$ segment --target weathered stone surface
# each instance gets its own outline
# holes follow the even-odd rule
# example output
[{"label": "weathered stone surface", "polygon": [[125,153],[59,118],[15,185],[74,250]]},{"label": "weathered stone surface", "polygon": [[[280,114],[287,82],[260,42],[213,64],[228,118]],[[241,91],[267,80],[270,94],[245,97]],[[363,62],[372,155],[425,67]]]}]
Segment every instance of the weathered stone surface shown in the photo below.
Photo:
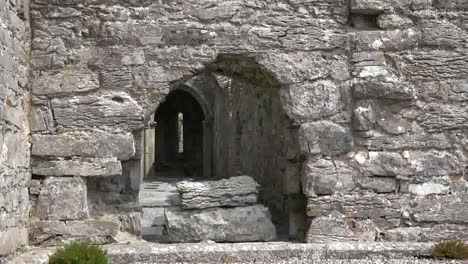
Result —
[{"label": "weathered stone surface", "polygon": [[468,47],[468,45],[465,40],[468,36],[468,33],[457,26],[457,20],[454,24],[446,20],[437,21],[430,19],[432,20],[423,21],[421,22],[422,34],[421,44],[424,45],[434,46],[439,48],[444,47],[452,49]]},{"label": "weathered stone surface", "polygon": [[[97,242],[105,240],[109,240],[109,238],[116,235],[120,228],[118,223],[112,221],[92,220],[79,221],[73,220],[75,221],[43,221],[32,223],[32,231],[34,235],[31,240],[31,243],[36,244],[47,243],[47,241],[59,236],[64,240],[67,238],[89,238],[89,240]],[[48,245],[52,245],[49,242]]]},{"label": "weathered stone surface", "polygon": [[351,11],[352,13],[363,14],[376,14],[381,12],[384,10],[385,6],[382,2],[383,1],[375,0],[351,0]]},{"label": "weathered stone surface", "polygon": [[360,152],[356,154],[354,158],[365,174],[369,176],[387,176],[408,175],[412,173],[408,167],[408,163],[399,153],[387,152]]},{"label": "weathered stone surface", "polygon": [[350,129],[334,123],[326,121],[322,121],[318,122],[308,123],[301,125],[299,133],[299,139],[302,152],[313,154],[336,155],[347,153],[353,148],[354,144],[352,133]]},{"label": "weathered stone surface", "polygon": [[99,83],[98,79],[96,75],[90,71],[69,70],[67,71],[61,71],[56,74],[52,74],[44,73],[43,75],[36,77],[33,82],[32,90],[33,94],[38,95],[57,95],[71,93],[82,93],[91,91],[99,89]]},{"label": "weathered stone surface", "polygon": [[341,93],[338,85],[328,80],[314,82],[306,82],[289,85],[287,89],[282,90],[282,96],[287,104],[286,109],[291,118],[301,120],[314,120],[335,115],[343,108],[343,104],[341,101]]},{"label": "weathered stone surface", "polygon": [[50,176],[114,176],[122,174],[122,167],[120,162],[115,158],[91,159],[81,158],[83,159],[59,160],[41,161],[33,162],[32,170],[33,174],[39,175]]},{"label": "weathered stone surface", "polygon": [[86,131],[77,131],[73,132],[62,133],[57,135],[42,135],[36,134],[32,135],[31,140],[32,147],[31,151],[31,155],[42,156],[69,157],[77,156],[103,158],[114,157],[120,160],[128,160],[134,155],[135,151],[134,140],[133,135],[129,133],[123,134],[117,134],[100,131],[94,131],[90,132]]},{"label": "weathered stone surface", "polygon": [[357,82],[354,86],[354,95],[359,98],[384,98],[396,100],[411,100],[415,98],[415,90],[413,86],[408,83],[404,83],[394,79],[394,77],[386,78],[382,78]]},{"label": "weathered stone surface", "polygon": [[276,239],[276,230],[270,219],[270,215],[267,208],[260,205],[245,207],[238,207],[230,209],[218,208],[199,211],[189,211],[167,210],[165,213],[167,221],[167,225],[166,230],[168,235],[168,239],[174,242],[195,242],[205,240],[212,240],[218,242],[237,242],[260,241],[271,241]]},{"label": "weathered stone surface", "polygon": [[36,216],[44,220],[74,220],[83,219],[88,217],[87,192],[86,183],[81,178],[75,177],[68,178],[60,177],[49,177],[44,181],[37,203]]},{"label": "weathered stone surface", "polygon": [[303,170],[302,179],[303,193],[310,198],[316,195],[321,195],[337,193],[347,193],[353,190],[355,186],[353,169],[342,161],[321,159],[316,161],[312,160],[308,161]]},{"label": "weathered stone surface", "polygon": [[372,129],[377,119],[376,107],[374,102],[372,101],[367,100],[365,101],[361,101],[357,103],[353,113],[353,125],[354,129],[359,130],[363,130],[363,131]]},{"label": "weathered stone surface", "polygon": [[468,128],[468,107],[464,106],[452,105],[442,105],[435,103],[431,103],[424,106],[420,115],[416,119],[420,125],[426,128],[430,132],[434,132],[452,130],[459,130]]},{"label": "weathered stone surface", "polygon": [[334,214],[313,219],[306,236],[306,241],[309,243],[329,243],[347,241],[375,241],[377,227],[373,224],[371,220],[357,221],[359,222],[347,218],[343,215],[335,212]]},{"label": "weathered stone surface", "polygon": [[[455,240],[459,240],[466,241],[468,238],[468,225],[464,224],[465,225],[449,224],[437,224],[429,228],[421,228],[421,236],[420,241],[438,241]],[[416,240],[411,240],[414,241]]]},{"label": "weathered stone surface", "polygon": [[[313,264],[317,263],[326,264],[359,264],[395,262],[403,264],[426,264],[445,263],[438,260],[422,259],[430,256],[430,249],[433,243],[418,243],[414,242],[408,243],[372,242],[352,243],[347,241],[324,244],[311,243],[311,244],[288,242],[250,243],[189,243],[177,244],[139,243],[103,245],[104,249],[108,252],[110,261],[114,264],[126,264],[130,262],[163,263],[197,263],[216,264],[222,261],[240,263],[304,263]],[[45,249],[41,248],[16,256],[11,260],[10,264],[47,264],[48,256],[53,253],[53,249]]]},{"label": "weathered stone surface", "polygon": [[468,56],[463,53],[458,53],[453,51],[437,50],[430,51],[415,51],[401,54],[401,58],[393,58],[396,60],[401,61],[401,70],[405,75],[430,79],[459,78],[464,78],[468,73]]},{"label": "weathered stone surface", "polygon": [[420,227],[400,227],[398,228],[390,229],[385,232],[384,237],[385,241],[397,242],[420,241],[421,229]]},{"label": "weathered stone surface", "polygon": [[408,189],[409,192],[418,195],[423,196],[433,194],[445,194],[449,193],[450,189],[450,186],[445,185],[438,183],[426,182],[428,183],[416,184],[409,184]]},{"label": "weathered stone surface", "polygon": [[386,29],[402,29],[407,28],[413,25],[413,23],[411,19],[407,17],[396,14],[380,14],[377,18],[377,24],[379,28]]},{"label": "weathered stone surface", "polygon": [[15,251],[18,247],[27,245],[28,239],[28,228],[22,228],[14,227],[16,228],[11,228],[4,231],[0,231],[0,256],[5,255],[7,255]]},{"label": "weathered stone surface", "polygon": [[403,30],[388,30],[384,31],[380,30],[370,31],[359,31],[350,33],[349,36],[350,48],[354,51],[372,51],[383,50],[387,51],[396,50],[405,50],[417,47],[421,35],[420,31],[410,28]]},{"label": "weathered stone surface", "polygon": [[406,151],[403,153],[404,157],[409,161],[410,167],[415,175],[428,176],[441,176],[450,175],[463,174],[467,165],[467,160],[462,154],[458,152],[452,153],[446,151],[428,150],[430,151]]},{"label": "weathered stone surface", "polygon": [[144,207],[142,208],[141,219],[141,223],[142,227],[161,226],[162,226],[166,223],[165,214],[165,209],[162,207]]},{"label": "weathered stone surface", "polygon": [[388,219],[401,217],[400,209],[401,209],[400,199],[398,195],[385,195],[368,194],[357,196],[351,195],[322,197],[314,198],[309,198],[307,204],[307,215],[312,217],[327,216],[337,211],[343,214],[347,217],[358,219],[370,219],[382,217]]},{"label": "weathered stone surface", "polygon": [[397,181],[392,177],[367,177],[365,178],[359,178],[359,185],[361,188],[371,190],[377,193],[392,193],[396,191],[397,187]]},{"label": "weathered stone surface", "polygon": [[216,181],[196,182],[184,181],[177,183],[177,189],[180,193],[182,209],[198,209],[214,207],[225,207],[248,206],[256,203],[258,194],[259,184],[252,178],[248,176],[240,176]]},{"label": "weathered stone surface", "polygon": [[143,127],[143,111],[136,101],[127,94],[122,92],[102,93],[83,96],[76,96],[65,98],[56,98],[51,101],[55,119],[58,125],[65,128],[72,128],[77,130],[81,129],[99,127],[103,128],[107,127],[122,131],[131,131]]},{"label": "weathered stone surface", "polygon": [[461,223],[465,224],[468,223],[468,219],[465,217],[468,213],[468,201],[465,196],[447,195],[442,196],[429,196],[416,198],[411,209],[411,214],[416,222],[424,222],[447,223]]}]

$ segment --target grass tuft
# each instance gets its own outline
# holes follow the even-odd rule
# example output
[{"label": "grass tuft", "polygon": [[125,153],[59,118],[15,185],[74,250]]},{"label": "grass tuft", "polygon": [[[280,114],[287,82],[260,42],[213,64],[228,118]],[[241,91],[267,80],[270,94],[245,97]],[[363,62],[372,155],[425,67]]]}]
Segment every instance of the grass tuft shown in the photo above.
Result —
[{"label": "grass tuft", "polygon": [[49,260],[49,264],[107,264],[108,262],[107,252],[100,247],[95,245],[91,245],[87,243],[83,242],[72,242],[59,249],[51,256]]},{"label": "grass tuft", "polygon": [[440,242],[434,245],[431,249],[431,255],[435,258],[440,259],[444,258],[451,259],[468,259],[468,244],[462,241],[454,240],[449,240],[451,241],[446,241]]}]

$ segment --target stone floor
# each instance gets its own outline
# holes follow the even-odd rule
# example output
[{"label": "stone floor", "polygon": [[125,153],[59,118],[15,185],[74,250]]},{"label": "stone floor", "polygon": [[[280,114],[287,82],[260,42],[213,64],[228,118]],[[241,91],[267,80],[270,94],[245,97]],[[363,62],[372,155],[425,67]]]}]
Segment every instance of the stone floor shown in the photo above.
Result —
[{"label": "stone floor", "polygon": [[[361,264],[400,263],[406,264],[414,263],[418,264],[467,263],[466,261],[433,260],[427,258],[431,244],[425,243],[356,243],[306,244],[280,242],[268,243],[239,243],[233,244],[225,243],[221,244],[215,243],[173,244],[161,244],[138,241],[129,244],[111,245],[104,246],[108,253],[112,264],[124,264],[137,263],[141,264],[158,263],[278,263],[310,263]],[[52,247],[44,249],[31,249],[27,252],[10,259],[5,263],[18,264],[47,264],[47,255],[54,251]]]},{"label": "stone floor", "polygon": [[179,195],[177,191],[176,184],[178,181],[185,180],[191,180],[188,178],[153,178],[149,179],[145,179],[145,181],[142,185],[141,190],[139,196],[139,202],[142,207],[163,207],[179,205],[180,204]]}]

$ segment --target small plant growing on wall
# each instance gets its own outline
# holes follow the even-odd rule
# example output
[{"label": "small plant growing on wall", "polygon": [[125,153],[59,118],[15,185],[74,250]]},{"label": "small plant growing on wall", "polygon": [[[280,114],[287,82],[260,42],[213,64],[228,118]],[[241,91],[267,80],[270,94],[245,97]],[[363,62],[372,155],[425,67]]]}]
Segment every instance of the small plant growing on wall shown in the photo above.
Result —
[{"label": "small plant growing on wall", "polygon": [[59,249],[50,257],[49,262],[51,264],[107,264],[108,262],[107,252],[100,247],[95,245],[91,245],[87,243],[83,242],[72,242]]},{"label": "small plant growing on wall", "polygon": [[431,249],[431,255],[435,258],[439,259],[443,258],[452,259],[468,259],[468,246],[465,242],[456,240],[451,240],[453,241],[446,241],[440,242],[434,245]]}]

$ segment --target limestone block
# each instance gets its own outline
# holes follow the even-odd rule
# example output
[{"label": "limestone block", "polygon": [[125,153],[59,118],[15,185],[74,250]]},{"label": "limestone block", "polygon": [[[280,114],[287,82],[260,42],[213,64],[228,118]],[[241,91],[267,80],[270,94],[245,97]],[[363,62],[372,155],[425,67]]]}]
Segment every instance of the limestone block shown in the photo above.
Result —
[{"label": "limestone block", "polygon": [[468,107],[454,104],[455,105],[433,103],[429,103],[423,107],[420,115],[416,119],[419,124],[430,132],[437,132],[458,129],[468,129]]},{"label": "limestone block", "polygon": [[357,153],[354,157],[357,163],[362,169],[364,173],[368,176],[389,176],[406,175],[410,175],[411,173],[408,162],[398,153],[394,152],[378,152],[373,151],[369,152],[361,152]]},{"label": "limestone block", "polygon": [[397,187],[397,183],[394,177],[362,177],[360,178],[359,179],[359,184],[361,188],[371,190],[377,193],[392,193],[396,191]]},{"label": "limestone block", "polygon": [[134,139],[131,133],[120,134],[94,130],[96,131],[80,131],[68,132],[55,135],[45,135],[33,134],[31,137],[31,141],[32,145],[31,154],[37,156],[71,157],[76,156],[99,158],[104,158],[115,157],[120,160],[129,160],[135,153]]},{"label": "limestone block", "polygon": [[467,10],[468,8],[468,2],[467,2],[464,0],[433,0],[433,4],[435,8],[449,10]]},{"label": "limestone block", "polygon": [[444,50],[433,50],[429,51],[416,51],[400,54],[402,55],[391,56],[393,60],[401,62],[401,72],[408,76],[425,78],[430,79],[458,78],[463,79],[468,73],[468,55],[465,53],[461,53],[451,50],[450,51]]},{"label": "limestone block", "polygon": [[61,98],[56,98],[52,99],[52,107],[55,119],[58,125],[67,128],[77,129],[90,128],[103,128],[107,127],[122,131],[131,131],[143,127],[143,110],[139,104],[125,92],[112,91],[107,93],[99,93],[90,95]]},{"label": "limestone block", "polygon": [[90,176],[114,176],[122,174],[122,167],[121,162],[116,159],[118,158],[104,158],[100,159],[84,158],[77,159],[76,157],[70,160],[60,160],[38,161],[33,162],[32,170],[33,174],[48,176],[81,176],[85,177]]},{"label": "limestone block", "polygon": [[376,107],[375,102],[370,100],[366,100],[364,101],[360,101],[357,103],[355,108],[353,112],[353,125],[354,129],[363,131],[372,129],[375,123],[377,118]]},{"label": "limestone block", "polygon": [[468,219],[466,216],[468,213],[468,200],[464,195],[460,196],[452,195],[438,195],[436,196],[432,195],[430,196],[421,196],[416,198],[410,212],[413,218],[417,222],[451,223],[468,224]]},{"label": "limestone block", "polygon": [[423,131],[413,134],[408,133],[397,136],[389,137],[388,134],[373,130],[367,133],[365,138],[356,137],[356,145],[361,145],[366,146],[369,150],[374,151],[397,151],[404,148],[421,149],[428,149],[432,148],[441,149],[447,149],[453,147],[449,137],[447,135],[440,133],[428,133]]},{"label": "limestone block", "polygon": [[54,125],[53,116],[51,110],[47,107],[41,107],[35,106],[37,107],[32,107],[30,112],[29,114],[29,118],[30,130],[33,132],[49,131],[54,129]]},{"label": "limestone block", "polygon": [[459,48],[460,49],[468,47],[468,45],[465,40],[468,38],[468,33],[455,24],[449,21],[445,20],[437,20],[430,18],[431,19],[424,20],[419,23],[421,27],[422,31],[422,35],[421,44],[424,45],[431,46],[439,48],[444,47],[451,49]]},{"label": "limestone block", "polygon": [[409,184],[408,189],[409,192],[416,195],[423,196],[433,194],[446,194],[450,192],[450,186],[438,183],[428,182],[420,184]]},{"label": "limestone block", "polygon": [[32,93],[36,95],[55,95],[75,93],[82,93],[91,91],[99,89],[99,80],[95,74],[88,70],[78,70],[64,70],[59,72],[55,74],[43,73],[42,75],[35,77],[32,81]]},{"label": "limestone block", "polygon": [[400,199],[405,199],[397,195],[379,194],[381,195],[373,194],[367,194],[361,195],[326,196],[314,198],[308,198],[306,214],[311,217],[326,216],[332,214],[336,211],[342,213],[347,217],[361,219],[373,219],[377,217],[383,217],[387,219],[397,218],[401,218],[401,203]]},{"label": "limestone block", "polygon": [[[93,220],[78,221],[39,221],[32,224],[31,234],[32,232],[31,241],[34,244],[38,244],[47,243],[47,245],[53,245],[62,244],[62,241],[72,238],[79,239],[85,239],[85,240],[97,243],[110,242],[112,241],[112,237],[116,235],[120,227],[118,223],[113,221]],[[57,236],[60,240],[54,240]]]},{"label": "limestone block", "polygon": [[463,174],[468,161],[460,152],[456,151],[452,153],[446,151],[430,150],[425,151],[405,151],[403,154],[408,160],[411,167],[416,175],[427,176],[443,176],[450,175]]},{"label": "limestone block", "polygon": [[379,50],[388,51],[392,50],[394,51],[405,50],[413,48],[417,46],[419,42],[421,36],[421,32],[414,29],[410,28],[403,30],[392,30],[384,31],[380,30],[372,31],[361,31],[353,32],[349,34],[349,41],[350,49],[354,51],[375,51]]},{"label": "limestone block", "polygon": [[40,219],[47,220],[75,220],[87,218],[89,214],[88,212],[87,197],[87,190],[86,183],[81,178],[75,177],[66,178],[62,177],[49,177],[44,181],[37,203],[36,214]]},{"label": "limestone block", "polygon": [[385,7],[385,2],[381,0],[351,0],[351,11],[352,13],[361,14],[377,14],[383,11]]},{"label": "limestone block", "polygon": [[121,67],[119,68],[107,68],[101,71],[99,76],[101,81],[101,85],[103,89],[112,90],[126,90],[131,88],[132,82],[132,72],[127,68]]},{"label": "limestone block", "polygon": [[354,144],[352,133],[350,129],[328,121],[321,121],[317,122],[308,123],[301,125],[299,132],[299,139],[301,151],[312,154],[337,155],[347,153],[353,148]]},{"label": "limestone block", "polygon": [[351,219],[347,218],[343,215],[335,212],[333,215],[315,218],[312,222],[307,232],[306,239],[307,243],[330,243],[344,241],[374,241],[377,233],[377,228],[371,220],[355,221]]},{"label": "limestone block", "polygon": [[419,227],[399,227],[394,229],[386,230],[384,233],[384,237],[385,241],[398,242],[411,242],[420,241],[421,232],[421,228]]},{"label": "limestone block", "polygon": [[286,108],[287,112],[292,118],[300,120],[314,120],[335,115],[343,108],[343,104],[341,101],[341,94],[339,86],[328,80],[321,80],[314,82],[306,82],[290,85],[285,89],[281,90],[281,95],[286,103]]},{"label": "limestone block", "polygon": [[349,78],[349,71],[345,62],[347,60],[343,57],[331,58],[323,58],[319,52],[299,52],[288,54],[276,53],[269,53],[258,55],[258,63],[273,73],[276,80],[283,84],[289,84],[302,82],[308,80],[312,80],[320,78],[326,78],[330,75],[336,76],[336,79],[345,80]]},{"label": "limestone block", "polygon": [[144,207],[142,208],[141,219],[141,223],[142,227],[161,226],[165,225],[166,221],[165,216],[165,209],[162,207]]},{"label": "limestone block", "polygon": [[270,219],[270,215],[266,207],[259,205],[254,206],[230,208],[217,208],[198,211],[181,211],[168,209],[166,212],[167,225],[166,230],[170,241],[175,242],[195,242],[205,240],[212,240],[218,242],[237,242],[260,241],[271,241],[276,239],[276,229]]},{"label": "limestone block", "polygon": [[415,99],[416,94],[414,86],[412,84],[405,82],[401,82],[393,76],[388,77],[384,77],[374,78],[367,80],[362,80],[355,83],[353,87],[354,92],[354,96],[361,99],[371,98],[382,99],[405,100],[411,100]]},{"label": "limestone block", "polygon": [[400,135],[405,133],[410,129],[411,125],[410,123],[403,118],[393,113],[391,113],[385,112],[385,113],[381,115],[381,117],[377,119],[377,122],[380,128],[384,131],[391,135]]},{"label": "limestone block", "polygon": [[457,224],[437,224],[429,228],[421,228],[421,241],[426,241],[431,242],[435,241],[456,240],[460,240],[464,241],[468,240],[468,225],[464,224],[465,225]]},{"label": "limestone block", "polygon": [[259,185],[254,179],[248,176],[240,176],[216,181],[194,182],[188,181],[184,181],[177,183],[177,189],[180,193],[182,209],[198,209],[214,207],[225,207],[248,206],[257,202],[257,200]]},{"label": "limestone block", "polygon": [[377,24],[379,28],[386,29],[404,29],[409,27],[413,25],[413,23],[411,19],[407,17],[396,14],[380,14],[377,18]]},{"label": "limestone block", "polygon": [[336,160],[331,160],[321,159],[317,161],[311,160],[304,165],[302,176],[302,180],[303,192],[306,196],[311,197],[315,195],[319,195],[332,194],[336,192],[341,193],[347,193],[354,189],[355,185],[352,168],[343,162]]},{"label": "limestone block", "polygon": [[0,231],[0,256],[5,255],[6,255],[13,252],[18,248],[27,245],[28,241],[28,229],[26,228],[14,227],[16,228],[11,228],[6,230]]}]

